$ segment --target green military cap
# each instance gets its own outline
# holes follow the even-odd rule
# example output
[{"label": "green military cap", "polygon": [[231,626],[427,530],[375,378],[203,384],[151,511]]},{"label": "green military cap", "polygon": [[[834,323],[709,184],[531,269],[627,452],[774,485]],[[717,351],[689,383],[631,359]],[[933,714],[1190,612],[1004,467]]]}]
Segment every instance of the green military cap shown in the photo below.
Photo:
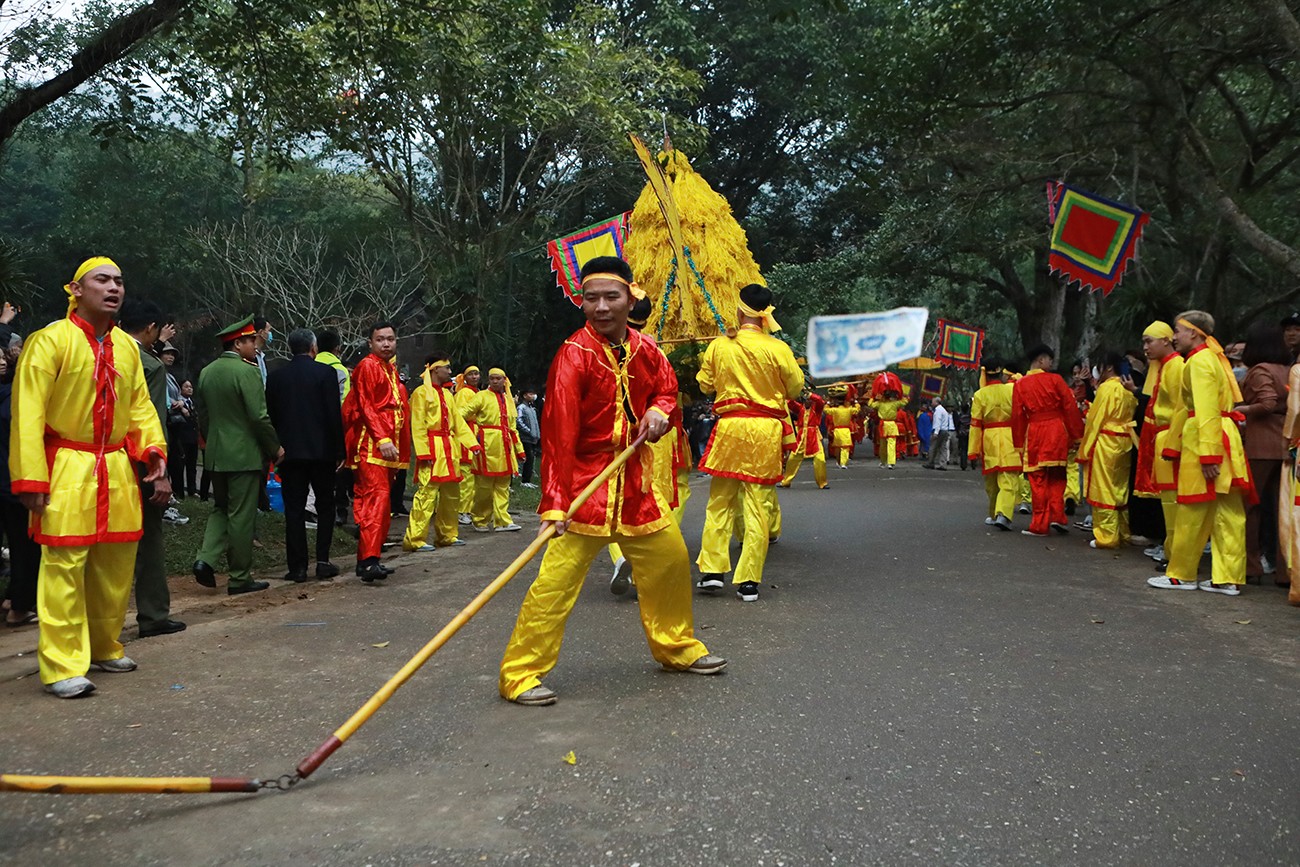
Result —
[{"label": "green military cap", "polygon": [[254,317],[251,315],[243,319],[230,325],[217,333],[217,337],[224,343],[229,343],[241,337],[254,335],[256,332],[254,325]]}]

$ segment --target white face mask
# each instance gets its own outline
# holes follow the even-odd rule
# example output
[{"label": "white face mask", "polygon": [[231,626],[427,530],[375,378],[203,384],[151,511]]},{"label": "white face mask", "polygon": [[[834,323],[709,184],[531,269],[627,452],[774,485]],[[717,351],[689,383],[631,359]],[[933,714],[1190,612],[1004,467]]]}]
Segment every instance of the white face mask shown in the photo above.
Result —
[{"label": "white face mask", "polygon": [[1100,379],[1099,370],[1095,365],[1091,369],[1091,377],[1094,381]]}]

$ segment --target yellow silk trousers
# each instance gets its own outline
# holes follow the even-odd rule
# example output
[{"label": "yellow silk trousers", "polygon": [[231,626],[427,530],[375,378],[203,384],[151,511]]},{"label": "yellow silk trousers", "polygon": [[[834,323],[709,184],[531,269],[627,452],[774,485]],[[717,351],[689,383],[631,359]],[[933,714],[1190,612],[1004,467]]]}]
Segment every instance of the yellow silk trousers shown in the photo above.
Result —
[{"label": "yellow silk trousers", "polygon": [[1177,491],[1169,490],[1160,492],[1160,497],[1162,512],[1166,529],[1166,533],[1163,543],[1165,560],[1168,561],[1174,548],[1177,510]]},{"label": "yellow silk trousers", "polygon": [[1244,584],[1246,563],[1245,538],[1245,511],[1241,491],[1235,490],[1219,495],[1214,501],[1202,503],[1178,503],[1174,519],[1176,525],[1172,549],[1166,551],[1168,562],[1166,576],[1182,581],[1194,582],[1206,542],[1212,542],[1212,582],[1216,584]]},{"label": "yellow silk trousers", "polygon": [[683,670],[708,653],[706,646],[694,637],[689,558],[680,530],[672,523],[663,529],[643,536],[586,536],[571,532],[552,539],[548,544],[537,577],[526,594],[501,664],[498,691],[509,700],[540,684],[541,678],[555,668],[564,634],[565,623],[578,596],[587,571],[600,550],[613,541],[621,547],[636,576],[640,617],[652,657],[663,666]]},{"label": "yellow silk trousers", "polygon": [[1027,477],[1023,472],[1018,475],[1018,484],[1017,503],[1032,503],[1032,491]]},{"label": "yellow silk trousers", "polygon": [[459,514],[469,514],[472,510],[475,495],[476,485],[472,462],[461,462],[460,469],[462,480],[459,484]]},{"label": "yellow silk trousers", "polygon": [[838,465],[845,468],[849,463],[850,451],[850,446],[844,446],[838,448]]},{"label": "yellow silk trousers", "polygon": [[137,542],[101,543],[89,546],[42,546],[37,592],[37,608],[39,615],[38,659],[42,684],[47,684],[87,674],[91,662],[121,658],[125,653],[118,639],[122,629],[132,589]]},{"label": "yellow silk trousers", "polygon": [[508,510],[510,487],[510,476],[498,476],[475,476],[475,483],[472,514],[474,527],[485,527],[492,523],[499,527],[509,526],[512,522]]},{"label": "yellow silk trousers", "polygon": [[1102,507],[1093,507],[1091,513],[1093,525],[1093,536],[1097,548],[1112,549],[1118,547],[1130,537],[1128,513],[1126,509],[1110,509]]},{"label": "yellow silk trousers", "polygon": [[435,540],[434,544],[439,547],[451,546],[458,539],[459,482],[431,482],[432,468],[427,466],[417,468],[417,489],[414,495],[407,529],[403,542],[403,549],[409,551],[416,550],[426,543],[430,522],[434,525]]},{"label": "yellow silk trousers", "polygon": [[1002,472],[984,474],[984,481],[989,504],[988,517],[996,517],[999,513],[1011,520],[1019,494],[1022,477],[1020,473]]},{"label": "yellow silk trousers", "polygon": [[732,535],[736,506],[739,499],[743,518],[743,547],[732,578],[733,585],[749,582],[761,583],[763,566],[771,536],[771,520],[775,505],[774,486],[751,483],[724,477],[712,477],[701,543],[701,550],[696,562],[700,572],[722,574],[731,570],[729,543]]},{"label": "yellow silk trousers", "polygon": [[1077,504],[1083,503],[1081,473],[1076,459],[1077,455],[1077,449],[1073,447],[1069,450],[1068,457],[1066,479],[1065,500],[1072,500]]},{"label": "yellow silk trousers", "polygon": [[885,453],[884,455],[886,464],[891,467],[896,463],[897,449],[897,438],[892,436],[888,436],[884,438]]},{"label": "yellow silk trousers", "polygon": [[[676,524],[680,529],[684,516],[685,503],[690,499],[691,494],[689,484],[690,471],[686,468],[678,471],[676,480],[678,504],[671,513]],[[612,562],[616,563],[624,556],[621,547],[616,543],[611,542],[608,546],[608,551]],[[635,574],[632,579],[635,583]]]},{"label": "yellow silk trousers", "polygon": [[[825,452],[819,449],[812,457],[814,472],[814,478],[819,488],[826,488],[828,484]],[[780,484],[784,487],[790,487],[805,457],[799,449],[787,459],[785,476]]]}]

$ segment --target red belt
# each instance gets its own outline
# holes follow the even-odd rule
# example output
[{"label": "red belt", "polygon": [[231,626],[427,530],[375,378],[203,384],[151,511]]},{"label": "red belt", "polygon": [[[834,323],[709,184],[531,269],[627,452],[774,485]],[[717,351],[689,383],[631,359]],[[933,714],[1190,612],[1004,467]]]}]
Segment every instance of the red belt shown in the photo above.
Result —
[{"label": "red belt", "polygon": [[984,429],[1007,428],[1013,427],[1011,421],[993,421],[991,422],[982,422],[978,425]]},{"label": "red belt", "polygon": [[1121,437],[1125,437],[1129,436],[1128,431],[1122,431],[1102,430],[1098,432],[1104,435],[1108,435]]},{"label": "red belt", "polygon": [[103,444],[87,443],[46,435],[45,442],[47,448],[63,448],[92,453],[106,453],[119,451],[126,448],[127,444],[125,440],[112,444]]},{"label": "red belt", "polygon": [[[770,418],[788,421],[789,415],[786,410],[777,408],[770,408],[758,403],[741,398],[732,398],[714,404],[713,411],[720,417],[755,418]],[[734,406],[742,409],[731,410]]]},{"label": "red belt", "polygon": [[[1240,412],[1230,411],[1221,411],[1221,417],[1231,419],[1238,422],[1244,422],[1245,418],[1244,414]],[[1188,419],[1193,418],[1197,415],[1194,410],[1188,412]]]}]

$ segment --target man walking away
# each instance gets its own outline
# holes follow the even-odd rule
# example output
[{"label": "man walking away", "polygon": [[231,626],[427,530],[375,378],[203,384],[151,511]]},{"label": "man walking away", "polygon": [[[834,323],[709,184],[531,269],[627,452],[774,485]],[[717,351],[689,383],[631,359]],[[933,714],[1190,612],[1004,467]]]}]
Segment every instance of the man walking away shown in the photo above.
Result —
[{"label": "man walking away", "polygon": [[521,396],[521,402],[518,407],[518,432],[524,452],[524,458],[520,469],[521,485],[528,488],[537,487],[532,482],[534,463],[540,448],[541,430],[535,407],[536,391],[530,388],[524,391]]},{"label": "man walking away", "polygon": [[293,356],[290,362],[269,374],[267,382],[267,411],[284,450],[284,458],[279,468],[285,511],[286,552],[289,570],[286,579],[299,584],[307,580],[306,505],[309,487],[315,496],[317,513],[322,517],[317,521],[315,578],[328,581],[340,571],[329,559],[334,525],[327,517],[334,513],[335,474],[345,455],[338,380],[333,369],[315,362],[316,344],[313,331],[303,328],[289,332],[288,344]]},{"label": "man walking away", "polygon": [[924,466],[930,469],[946,470],[950,457],[950,450],[955,431],[955,426],[953,416],[943,405],[942,398],[936,396],[931,400],[933,426],[930,459]]}]

